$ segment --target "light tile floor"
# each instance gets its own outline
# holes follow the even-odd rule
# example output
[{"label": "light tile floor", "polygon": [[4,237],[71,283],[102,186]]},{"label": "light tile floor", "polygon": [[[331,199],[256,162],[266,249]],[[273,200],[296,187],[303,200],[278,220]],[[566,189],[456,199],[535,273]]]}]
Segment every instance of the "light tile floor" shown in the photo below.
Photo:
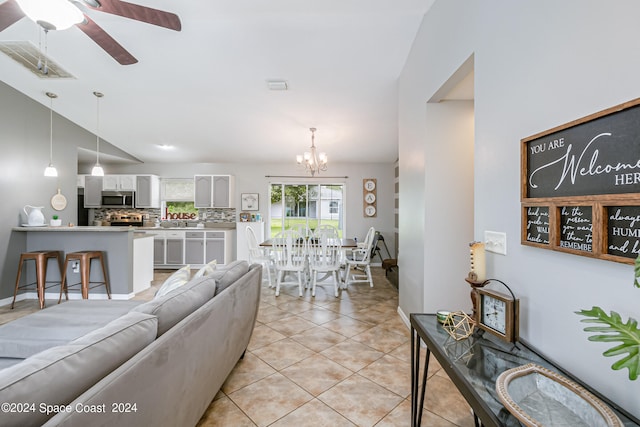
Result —
[{"label": "light tile floor", "polygon": [[[233,371],[199,423],[199,427],[224,426],[272,426],[276,427],[327,426],[410,426],[410,332],[398,314],[398,292],[385,277],[383,269],[373,268],[374,288],[364,283],[353,284],[336,299],[330,279],[317,289],[315,298],[306,290],[303,297],[297,297],[297,286],[282,286],[280,297],[275,297],[273,289],[263,286],[257,323],[246,354]],[[436,361],[432,360],[429,369],[429,391],[426,399],[422,425],[441,427],[470,427],[474,425],[469,407]]]},{"label": "light tile floor", "polygon": [[[319,284],[314,298],[307,289],[302,297],[297,297],[297,286],[283,286],[279,297],[274,297],[274,290],[263,284],[257,323],[245,357],[237,365],[199,422],[198,427],[256,427],[352,426],[401,427],[410,426],[410,332],[398,314],[398,292],[385,277],[383,269],[372,268],[375,286],[371,288],[365,283],[353,284],[336,299],[330,279],[324,286]],[[424,426],[445,427],[470,427],[474,425],[470,408],[436,361],[432,359],[429,368],[428,390],[422,422]],[[22,300],[11,310],[9,305],[0,307],[0,324],[39,310],[37,300]],[[157,288],[172,271],[156,271],[153,287],[134,298],[144,300],[151,299]],[[51,306],[58,301],[46,301]]]}]

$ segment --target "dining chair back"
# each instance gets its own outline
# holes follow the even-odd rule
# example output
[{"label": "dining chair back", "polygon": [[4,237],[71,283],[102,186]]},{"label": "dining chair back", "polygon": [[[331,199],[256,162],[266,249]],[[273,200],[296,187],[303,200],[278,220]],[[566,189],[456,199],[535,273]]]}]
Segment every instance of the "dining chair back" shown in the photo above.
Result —
[{"label": "dining chair back", "polygon": [[297,273],[298,280],[299,296],[303,294],[302,286],[303,282],[303,274],[306,268],[307,248],[307,241],[297,230],[289,229],[278,233],[273,239],[273,260],[277,278],[275,295],[279,296],[281,284],[294,283],[284,281],[286,273],[294,272]]},{"label": "dining chair back", "polygon": [[266,271],[266,275],[269,287],[273,287],[271,279],[271,269],[272,261],[270,255],[265,250],[265,248],[260,247],[255,233],[251,227],[246,227],[246,236],[249,252],[249,262],[252,264],[259,264],[263,265],[263,271]]},{"label": "dining chair back", "polygon": [[332,275],[334,284],[334,295],[338,298],[338,290],[340,283],[338,272],[341,266],[342,255],[341,257],[342,249],[341,240],[335,234],[335,238],[329,231],[318,235],[308,249],[309,257],[309,264],[312,282],[312,296],[315,296],[316,286],[318,279],[318,273],[324,273],[326,279]]},{"label": "dining chair back", "polygon": [[[344,278],[344,288],[347,288],[350,283],[367,282],[373,287],[373,282],[370,269],[370,262],[375,233],[374,227],[370,227],[362,245],[358,243],[358,248],[352,250],[345,260],[346,264],[346,272]],[[356,274],[350,275],[352,269],[362,270],[365,274]]]}]

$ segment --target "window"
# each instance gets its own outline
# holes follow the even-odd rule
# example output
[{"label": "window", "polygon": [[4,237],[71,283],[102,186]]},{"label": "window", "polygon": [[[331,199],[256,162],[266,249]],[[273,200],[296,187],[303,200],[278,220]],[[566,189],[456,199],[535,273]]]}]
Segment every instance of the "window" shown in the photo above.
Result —
[{"label": "window", "polygon": [[303,232],[312,231],[320,224],[327,224],[332,225],[338,229],[341,236],[343,235],[344,215],[343,202],[344,184],[295,184],[273,183],[270,188],[270,234],[272,238],[282,230],[297,228]]},{"label": "window", "polygon": [[164,219],[183,219],[185,220],[198,218],[198,209],[194,207],[194,183],[193,179],[183,179],[161,179],[162,217]]}]

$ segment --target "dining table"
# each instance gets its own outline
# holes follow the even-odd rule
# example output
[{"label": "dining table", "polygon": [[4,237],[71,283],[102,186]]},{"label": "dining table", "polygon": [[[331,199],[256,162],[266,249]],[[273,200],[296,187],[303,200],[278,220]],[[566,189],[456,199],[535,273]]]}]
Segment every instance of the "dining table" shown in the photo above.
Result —
[{"label": "dining table", "polygon": [[[347,249],[353,249],[358,247],[356,239],[345,238],[341,238],[341,247]],[[266,247],[273,247],[273,239],[268,239],[259,244],[259,246]],[[308,244],[312,244],[317,243],[317,239],[311,238],[306,240]]]}]

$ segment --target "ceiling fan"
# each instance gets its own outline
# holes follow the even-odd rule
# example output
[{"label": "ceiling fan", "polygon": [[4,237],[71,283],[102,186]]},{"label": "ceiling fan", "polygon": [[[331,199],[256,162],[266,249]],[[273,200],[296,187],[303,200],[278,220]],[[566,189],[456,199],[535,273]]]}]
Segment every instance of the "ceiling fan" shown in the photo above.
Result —
[{"label": "ceiling fan", "polygon": [[[181,21],[176,14],[117,0],[8,0],[0,4],[0,32],[26,16],[40,25],[45,31],[66,29],[74,24],[118,62],[123,65],[130,65],[139,61],[131,54],[81,10],[80,6],[110,14],[116,15],[155,25],[177,31],[181,31]],[[55,17],[61,13],[68,18],[60,20]]]}]

